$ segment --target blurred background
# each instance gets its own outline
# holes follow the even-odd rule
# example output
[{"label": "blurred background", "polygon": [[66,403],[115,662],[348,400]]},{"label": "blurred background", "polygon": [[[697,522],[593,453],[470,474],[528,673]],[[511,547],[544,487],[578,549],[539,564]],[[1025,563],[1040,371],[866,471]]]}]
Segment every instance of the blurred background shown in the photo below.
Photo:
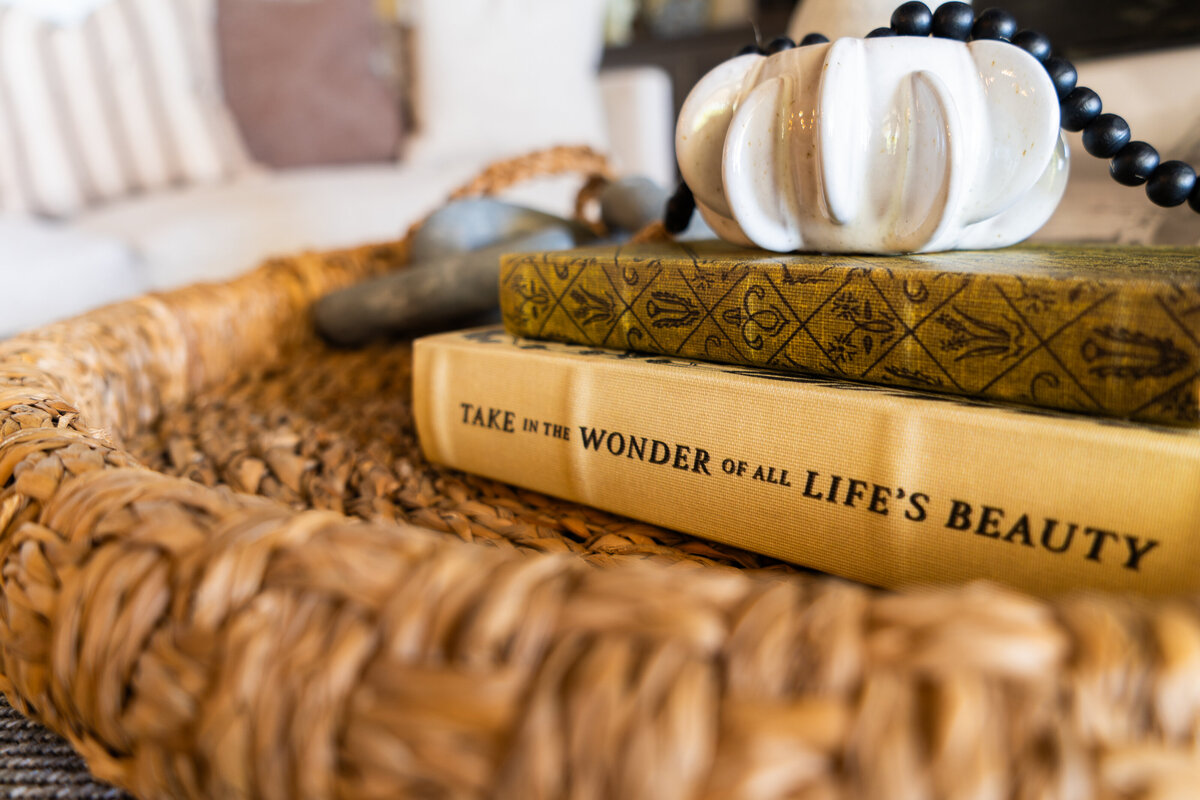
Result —
[{"label": "blurred background", "polygon": [[[795,29],[799,12],[862,15],[849,27],[860,35],[887,22],[894,3],[873,0],[621,0],[0,0],[0,276],[10,301],[0,320],[1,337],[139,293],[239,275],[272,255],[393,239],[444,201],[449,192],[496,160],[558,145],[585,145],[608,155],[617,173],[643,175],[670,189],[675,181],[673,120],[689,89],[704,73],[756,38],[763,42]],[[1080,79],[1167,157],[1200,162],[1200,4],[1193,0],[1006,0],[1023,26],[1041,30],[1079,67]],[[1038,236],[1045,239],[1192,244],[1200,243],[1200,217],[1186,209],[1157,209],[1138,191],[1110,181],[1105,163],[1084,155],[1073,134],[1072,179],[1060,211]],[[516,203],[570,215],[579,180],[536,180],[508,197]]]},{"label": "blurred background", "polygon": [[[1127,52],[1154,47],[1183,45],[1200,41],[1200,5],[1187,0],[1057,0],[1051,3],[1038,0],[1011,0],[1000,5],[1014,14],[1025,26],[1041,30],[1066,51],[1078,57]],[[796,4],[787,0],[613,0],[609,4],[609,44],[621,45],[646,35],[665,37],[693,35],[725,29],[748,29],[753,22],[767,35],[772,31],[785,29]],[[866,21],[868,26],[884,23]],[[396,8],[393,2],[383,8]]]},{"label": "blurred background", "polygon": [[[669,70],[677,86],[677,103],[683,102],[679,88],[692,86],[700,76],[759,34],[766,41],[789,30],[789,20],[798,4],[787,0],[610,0],[608,11],[606,64],[654,63]],[[1200,3],[1187,0],[996,0],[973,3],[978,11],[996,4],[1014,14],[1023,26],[1044,32],[1064,55],[1075,60],[1200,44]],[[886,11],[880,19],[864,20],[861,35],[888,22]]]}]

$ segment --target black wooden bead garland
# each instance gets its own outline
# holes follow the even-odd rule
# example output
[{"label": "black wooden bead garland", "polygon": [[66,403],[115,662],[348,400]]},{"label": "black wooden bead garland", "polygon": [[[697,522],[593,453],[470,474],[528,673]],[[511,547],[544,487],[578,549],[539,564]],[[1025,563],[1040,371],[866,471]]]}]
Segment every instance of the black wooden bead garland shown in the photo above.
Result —
[{"label": "black wooden bead garland", "polygon": [[[972,30],[972,38],[979,40],[998,40],[1011,41],[1018,33],[1018,25],[1016,19],[1009,13],[997,8],[989,8],[981,13],[976,20]],[[914,3],[905,3],[904,5],[911,5]]]},{"label": "black wooden bead garland", "polygon": [[906,2],[894,11],[891,18],[891,29],[896,35],[925,37],[932,33],[933,21],[933,14],[925,4],[920,2]]},{"label": "black wooden bead garland", "polygon": [[695,211],[695,202],[693,194],[685,182],[681,182],[676,191],[668,201],[665,210],[663,222],[664,228],[672,234],[682,233],[688,226]]},{"label": "black wooden bead garland", "polygon": [[1083,130],[1094,120],[1099,116],[1102,108],[1102,102],[1098,94],[1086,87],[1077,87],[1068,93],[1066,97],[1061,100],[1061,127],[1071,132],[1078,132]]},{"label": "black wooden bead garland", "polygon": [[1178,206],[1188,201],[1194,210],[1200,211],[1197,207],[1200,203],[1196,189],[1197,182],[1196,173],[1192,167],[1181,161],[1173,160],[1162,163],[1154,170],[1146,184],[1146,191],[1151,200],[1160,206]]},{"label": "black wooden bead garland", "polygon": [[1074,66],[1064,58],[1052,56],[1042,62],[1054,85],[1060,102],[1066,98],[1077,86],[1078,75]]},{"label": "black wooden bead garland", "polygon": [[975,21],[974,11],[967,3],[945,3],[937,8],[933,15],[933,21],[932,32],[935,37],[964,41],[970,38]]},{"label": "black wooden bead garland", "polygon": [[[1011,40],[1013,44],[1025,50],[1037,60],[1045,64],[1052,54],[1052,47],[1048,38],[1039,32],[1027,29],[1018,32]],[[1069,63],[1058,59],[1069,67]]]},{"label": "black wooden bead garland", "polygon": [[[1110,160],[1110,173],[1117,182],[1130,187],[1145,184],[1147,197],[1158,206],[1171,207],[1186,203],[1200,214],[1200,182],[1194,169],[1182,161],[1160,162],[1158,151],[1146,142],[1133,141],[1129,124],[1117,114],[1103,113],[1103,104],[1098,94],[1089,88],[1077,85],[1078,75],[1074,66],[1064,58],[1053,56],[1051,42],[1040,32],[1020,29],[1014,16],[999,8],[987,8],[976,17],[970,5],[963,2],[946,2],[933,11],[919,0],[901,4],[893,13],[888,27],[875,28],[865,38],[900,36],[932,36],[961,41],[988,39],[1006,41],[1023,49],[1043,64],[1056,90],[1061,106],[1061,127],[1070,132],[1082,132],[1084,148],[1093,156]],[[692,192],[682,183],[669,203],[663,224],[670,233],[681,233],[689,224],[694,208]],[[737,55],[771,55],[796,47],[828,42],[828,38],[818,33],[809,33],[798,44],[788,37],[779,37],[763,48],[756,44],[746,46]]]},{"label": "black wooden bead garland", "polygon": [[795,41],[785,36],[781,36],[769,43],[765,49],[765,55],[773,55],[796,47]]},{"label": "black wooden bead garland", "polygon": [[1125,146],[1112,160],[1111,167],[1111,172],[1115,180],[1127,186],[1137,186],[1146,183],[1160,163],[1160,159],[1157,150],[1147,143],[1140,141],[1134,141]]}]

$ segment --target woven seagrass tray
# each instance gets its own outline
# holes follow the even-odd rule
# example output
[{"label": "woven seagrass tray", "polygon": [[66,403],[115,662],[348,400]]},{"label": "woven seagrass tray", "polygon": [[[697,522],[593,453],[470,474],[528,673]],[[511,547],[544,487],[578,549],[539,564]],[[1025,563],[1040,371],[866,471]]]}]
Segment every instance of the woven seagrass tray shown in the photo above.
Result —
[{"label": "woven seagrass tray", "polygon": [[[311,334],[308,306],[325,292],[405,264],[401,243],[274,260],[236,281],[140,298],[0,344],[0,650],[4,692],[15,707],[68,739],[97,777],[146,798],[334,798],[457,797],[921,799],[1184,798],[1200,793],[1200,608],[1193,599],[1154,603],[1088,595],[1045,602],[982,585],[899,594],[878,592],[428,464],[419,453],[410,413],[410,348],[405,342],[350,352],[327,349]],[[505,182],[494,174],[471,189],[485,192]]]}]

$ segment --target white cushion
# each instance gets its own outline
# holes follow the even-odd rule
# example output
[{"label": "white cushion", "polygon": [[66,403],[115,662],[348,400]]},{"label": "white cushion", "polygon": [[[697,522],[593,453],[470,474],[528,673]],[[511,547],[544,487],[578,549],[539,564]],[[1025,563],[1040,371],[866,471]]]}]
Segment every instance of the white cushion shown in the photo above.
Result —
[{"label": "white cushion", "polygon": [[61,25],[68,25],[77,24],[108,0],[0,0],[0,6],[19,7],[40,18]]},{"label": "white cushion", "polygon": [[94,307],[143,294],[149,287],[144,270],[131,250],[119,241],[86,233],[74,228],[16,216],[0,216],[0,279],[4,286],[4,308],[0,316],[0,338],[88,310]]},{"label": "white cushion", "polygon": [[616,169],[625,174],[643,175],[666,187],[673,187],[677,180],[674,145],[673,90],[669,74],[659,67],[632,67],[607,70],[600,75],[613,161]]},{"label": "white cushion", "polygon": [[481,160],[506,157],[549,146],[586,143],[604,151],[607,147],[602,99],[596,77],[603,46],[604,0],[412,0],[414,72],[417,134],[410,138],[404,157],[410,161],[445,163],[465,156]]},{"label": "white cushion", "polygon": [[[167,289],[196,282],[225,280],[253,268],[265,258],[311,249],[332,249],[403,237],[409,226],[445,202],[449,193],[475,175],[483,164],[463,162],[453,165],[379,165],[293,170],[252,176],[234,183],[158,193],[103,207],[76,220],[75,225],[91,234],[129,242],[146,266],[148,281],[154,289]],[[510,194],[510,199],[556,213],[570,212],[578,179],[539,180]]]},{"label": "white cushion", "polygon": [[248,161],[220,95],[216,69],[212,0],[107,0],[96,7],[82,6],[76,16],[46,18],[26,2],[15,7],[0,0],[0,210],[64,217],[90,205],[134,193],[187,183],[221,181],[247,169]]}]

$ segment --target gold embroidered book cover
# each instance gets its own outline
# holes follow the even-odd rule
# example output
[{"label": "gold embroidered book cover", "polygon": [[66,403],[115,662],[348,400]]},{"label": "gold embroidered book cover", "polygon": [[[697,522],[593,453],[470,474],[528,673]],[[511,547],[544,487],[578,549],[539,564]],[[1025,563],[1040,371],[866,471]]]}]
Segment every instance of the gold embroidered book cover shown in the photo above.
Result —
[{"label": "gold embroidered book cover", "polygon": [[501,302],[506,328],[516,335],[826,376],[1174,425],[1200,425],[1200,248],[1024,246],[995,251],[881,257],[842,255],[777,255],[714,242],[614,246],[506,257],[501,266]]}]

